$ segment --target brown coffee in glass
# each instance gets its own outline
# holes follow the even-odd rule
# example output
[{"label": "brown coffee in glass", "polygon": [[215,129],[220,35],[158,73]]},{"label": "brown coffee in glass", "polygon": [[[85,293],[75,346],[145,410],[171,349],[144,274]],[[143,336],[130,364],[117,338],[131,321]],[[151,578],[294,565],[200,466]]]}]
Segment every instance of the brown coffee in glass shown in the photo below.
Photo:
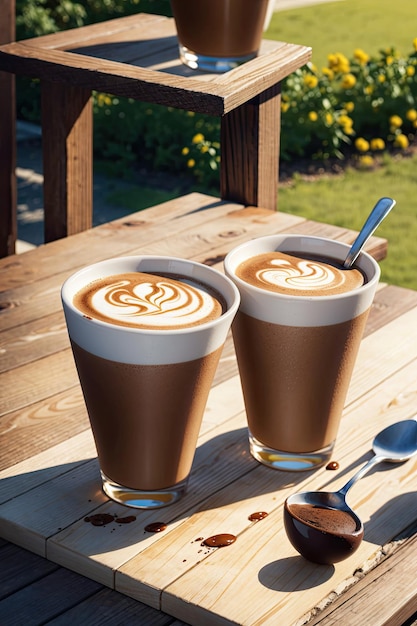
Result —
[{"label": "brown coffee in glass", "polygon": [[313,237],[290,235],[278,235],[253,240],[234,249],[225,259],[225,272],[238,286],[241,296],[241,306],[232,327],[248,421],[251,452],[258,461],[278,469],[297,470],[310,469],[324,464],[331,456],[364,328],[379,278],[379,266],[369,255],[362,252],[351,271],[343,269],[342,264],[349,247],[340,242]]},{"label": "brown coffee in glass", "polygon": [[104,492],[113,499],[124,504],[141,508],[161,507],[176,501],[185,492],[208,395],[225,339],[239,302],[239,295],[234,284],[217,271],[194,262],[166,257],[127,257],[105,261],[85,268],[68,279],[62,289],[62,299],[73,352],[97,448]]}]

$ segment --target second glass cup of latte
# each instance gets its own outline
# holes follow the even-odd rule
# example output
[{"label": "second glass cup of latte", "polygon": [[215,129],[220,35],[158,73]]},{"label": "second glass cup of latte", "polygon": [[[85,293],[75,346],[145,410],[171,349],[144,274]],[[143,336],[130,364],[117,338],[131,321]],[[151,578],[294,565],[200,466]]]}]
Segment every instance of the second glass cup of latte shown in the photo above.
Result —
[{"label": "second glass cup of latte", "polygon": [[379,266],[371,256],[361,251],[351,270],[341,268],[350,247],[340,242],[316,237],[281,234],[252,240],[235,248],[225,257],[225,272],[237,286],[241,295],[241,305],[232,327],[248,422],[251,454],[260,462],[274,468],[286,470],[307,470],[325,464],[331,456],[363,331],[380,276]]},{"label": "second glass cup of latte", "polygon": [[139,508],[156,508],[175,502],[184,494],[194,457],[198,435],[209,392],[224,343],[239,304],[239,293],[232,281],[212,268],[191,261],[167,257],[145,256],[110,259],[84,268],[67,279],[62,288],[62,299],[69,335],[97,449],[103,487],[106,494],[117,502]]}]

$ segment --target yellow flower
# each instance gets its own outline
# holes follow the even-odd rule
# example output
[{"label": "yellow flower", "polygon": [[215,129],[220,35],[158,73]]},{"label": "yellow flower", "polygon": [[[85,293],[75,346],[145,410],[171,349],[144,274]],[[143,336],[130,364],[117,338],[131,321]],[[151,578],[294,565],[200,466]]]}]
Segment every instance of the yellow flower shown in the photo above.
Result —
[{"label": "yellow flower", "polygon": [[187,161],[187,165],[189,168],[193,168],[195,165],[195,161],[194,159],[190,159]]},{"label": "yellow flower", "polygon": [[359,160],[359,164],[361,168],[367,169],[371,168],[374,164],[374,160],[372,156],[370,155],[360,155]]},{"label": "yellow flower", "polygon": [[344,132],[349,135],[353,134],[353,121],[349,116],[345,115],[341,115],[338,120],[339,124],[343,127]]},{"label": "yellow flower", "polygon": [[355,144],[356,149],[360,152],[366,152],[368,151],[370,146],[368,141],[361,137],[356,139]]},{"label": "yellow flower", "polygon": [[290,107],[290,104],[287,102],[281,102],[281,110],[283,113],[287,112]]},{"label": "yellow flower", "polygon": [[194,144],[196,144],[200,143],[204,141],[204,135],[201,133],[196,133],[192,139],[192,143]]},{"label": "yellow flower", "polygon": [[330,81],[334,79],[334,73],[332,69],[324,67],[322,70],[322,74],[325,76],[327,76]]},{"label": "yellow flower", "polygon": [[410,65],[411,66],[407,66],[406,71],[407,76],[411,77],[415,75],[415,67]]},{"label": "yellow flower", "polygon": [[346,56],[341,53],[332,54],[328,55],[328,65],[330,69],[337,73],[348,73],[350,70],[350,65],[348,60]]},{"label": "yellow flower", "polygon": [[417,111],[414,109],[409,109],[406,114],[406,119],[413,122],[416,120],[417,120]]},{"label": "yellow flower", "polygon": [[385,143],[383,139],[381,138],[375,138],[370,141],[370,147],[372,151],[381,151],[385,149]]},{"label": "yellow flower", "polygon": [[318,115],[315,111],[311,111],[308,113],[308,117],[310,121],[315,122],[318,120]]},{"label": "yellow flower", "polygon": [[188,154],[189,152],[189,148],[187,147],[183,147],[181,152],[184,156]]},{"label": "yellow flower", "polygon": [[400,135],[397,135],[394,141],[394,145],[399,148],[404,149],[405,149],[409,146],[409,142],[407,136],[403,134],[398,134]]},{"label": "yellow flower", "polygon": [[339,123],[342,125],[352,125],[353,123],[352,119],[349,116],[345,115],[340,115],[339,119]]},{"label": "yellow flower", "polygon": [[368,63],[369,59],[370,58],[368,54],[363,51],[363,50],[358,48],[354,50],[354,57],[361,65],[365,65]]},{"label": "yellow flower", "polygon": [[344,107],[347,113],[349,113],[353,111],[355,107],[355,106],[354,102],[348,102],[346,103],[345,103]]},{"label": "yellow flower", "polygon": [[368,85],[364,87],[364,91],[367,95],[371,95],[373,93],[374,89],[372,85]]},{"label": "yellow flower", "polygon": [[343,89],[349,89],[353,87],[356,83],[356,78],[353,74],[349,73],[348,73],[343,76],[343,77],[341,85]]},{"label": "yellow flower", "polygon": [[318,78],[315,76],[311,74],[308,74],[304,76],[304,83],[307,87],[312,89],[316,87],[318,83]]},{"label": "yellow flower", "polygon": [[201,153],[205,153],[208,152],[209,148],[206,144],[202,145],[200,151]]},{"label": "yellow flower", "polygon": [[391,55],[388,55],[386,58],[386,63],[387,65],[391,65],[393,63],[394,59],[395,58]]},{"label": "yellow flower", "polygon": [[98,93],[97,96],[97,102],[98,106],[102,107],[103,106],[110,106],[112,103],[112,99],[109,95],[102,93]]},{"label": "yellow flower", "polygon": [[325,116],[325,120],[327,124],[327,125],[331,125],[333,122],[333,117],[331,113],[327,112],[326,112]]},{"label": "yellow flower", "polygon": [[412,42],[414,48],[416,52],[417,50],[417,38],[414,38]]},{"label": "yellow flower", "polygon": [[399,128],[401,127],[403,122],[402,118],[397,115],[394,115],[389,118],[389,123],[391,128],[394,129]]},{"label": "yellow flower", "polygon": [[382,84],[383,83],[387,80],[386,79],[385,75],[381,74],[378,74],[377,78],[378,82]]}]

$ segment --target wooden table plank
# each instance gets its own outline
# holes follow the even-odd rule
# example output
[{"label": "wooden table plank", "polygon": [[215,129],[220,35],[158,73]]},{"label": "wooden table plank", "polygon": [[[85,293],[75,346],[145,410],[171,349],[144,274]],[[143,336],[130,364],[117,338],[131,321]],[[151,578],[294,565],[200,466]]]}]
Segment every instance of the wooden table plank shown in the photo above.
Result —
[{"label": "wooden table plank", "polygon": [[[2,566],[0,569],[0,601],[26,586],[58,569],[57,565],[45,559],[41,559],[35,554],[10,543],[4,542],[4,545],[0,549],[0,559]],[[2,614],[1,603],[0,603],[0,623]]]},{"label": "wooden table plank", "polygon": [[[0,604],[0,617],[2,624],[22,624],[34,626],[54,618],[60,614],[66,609],[87,598],[97,591],[99,587],[97,583],[70,571],[59,568],[59,569],[4,599]],[[65,588],[65,595],[61,592]]]},{"label": "wooden table plank", "polygon": [[[27,286],[41,279],[53,276],[57,273],[70,272],[89,263],[113,256],[125,254],[142,243],[151,243],[165,238],[171,227],[176,233],[186,230],[193,224],[202,226],[205,220],[215,219],[232,211],[242,208],[241,205],[221,201],[217,198],[196,193],[193,193],[99,226],[70,237],[44,245],[22,255],[0,259],[0,280],[1,290],[14,289],[19,286]],[[73,253],[75,246],[78,254]],[[183,216],[186,220],[180,220]]]},{"label": "wooden table plank", "polygon": [[[0,557],[2,565],[0,572],[0,621],[3,626],[9,626],[22,623],[19,613],[16,617],[10,610],[10,606],[22,600],[21,589],[26,588],[26,597],[38,604],[35,615],[25,616],[24,624],[41,624],[48,618],[48,623],[54,626],[71,626],[75,624],[87,623],[91,626],[98,625],[121,626],[127,623],[133,626],[151,625],[156,626],[188,626],[184,623],[170,616],[155,610],[115,591],[97,585],[97,591],[83,599],[77,599],[75,605],[71,606],[68,602],[67,586],[74,582],[74,574],[35,554],[2,540],[3,545],[0,549]],[[55,601],[59,609],[57,615],[51,618],[50,605],[44,606],[42,593],[43,587],[50,584],[51,579],[48,575],[59,570],[61,586],[53,584],[51,589],[55,595]],[[90,586],[90,581],[78,575],[75,579],[82,584],[84,580]],[[3,605],[2,600],[7,598],[18,591],[13,601],[9,599]],[[38,581],[45,579],[42,585]]]}]

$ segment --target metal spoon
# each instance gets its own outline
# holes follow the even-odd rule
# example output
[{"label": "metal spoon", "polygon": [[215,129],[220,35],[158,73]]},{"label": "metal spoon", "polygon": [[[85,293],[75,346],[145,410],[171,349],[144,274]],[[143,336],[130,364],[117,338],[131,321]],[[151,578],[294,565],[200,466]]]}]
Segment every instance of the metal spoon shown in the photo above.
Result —
[{"label": "metal spoon", "polygon": [[351,555],[360,545],[364,532],[363,524],[357,515],[350,509],[345,500],[348,490],[377,464],[386,461],[397,463],[408,460],[417,453],[417,419],[409,419],[391,425],[380,432],[373,441],[374,456],[337,492],[305,492],[292,495],[286,499],[284,507],[284,523],[289,540],[297,551],[308,560],[319,563],[330,564],[343,560]]},{"label": "metal spoon", "polygon": [[343,268],[348,269],[350,268],[358,256],[361,250],[370,237],[382,221],[396,204],[396,201],[388,197],[382,197],[375,205],[362,228],[352,245],[343,264]]}]

